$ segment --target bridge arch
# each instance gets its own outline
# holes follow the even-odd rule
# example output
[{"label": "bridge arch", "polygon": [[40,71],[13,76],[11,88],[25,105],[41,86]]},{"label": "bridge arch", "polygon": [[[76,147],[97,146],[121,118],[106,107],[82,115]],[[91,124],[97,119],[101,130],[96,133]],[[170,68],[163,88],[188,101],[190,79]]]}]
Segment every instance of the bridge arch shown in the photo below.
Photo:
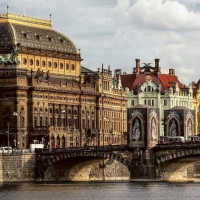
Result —
[{"label": "bridge arch", "polygon": [[[122,176],[120,179],[129,180],[130,174],[128,167],[130,161],[124,158],[123,159],[123,155],[107,152],[82,151],[78,152],[68,152],[56,154],[42,155],[37,155],[37,162],[42,164],[41,171],[41,175],[44,180],[49,180],[54,181],[52,180],[71,181],[81,181],[98,180],[102,180],[104,175],[104,178],[109,180],[109,177],[111,177],[111,180],[117,180],[117,176],[113,174],[113,170],[114,171],[119,175],[120,172]],[[95,173],[96,175],[98,177],[95,177]]]},{"label": "bridge arch", "polygon": [[[157,177],[160,177],[161,180],[174,181],[179,181],[181,180],[186,181],[190,180],[190,178],[194,179],[195,177],[195,165],[196,167],[198,163],[200,168],[200,149],[189,149],[187,150],[179,150],[170,152],[170,151],[166,154],[160,155],[158,156],[154,156],[155,163],[157,167]],[[191,173],[188,175],[189,171]],[[190,171],[192,170],[193,172]]]}]

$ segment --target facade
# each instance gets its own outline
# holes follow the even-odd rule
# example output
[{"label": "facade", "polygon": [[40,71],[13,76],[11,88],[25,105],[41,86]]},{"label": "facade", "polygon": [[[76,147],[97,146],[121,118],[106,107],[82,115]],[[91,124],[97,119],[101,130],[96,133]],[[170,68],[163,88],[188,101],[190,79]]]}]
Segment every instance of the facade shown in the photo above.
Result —
[{"label": "facade", "polygon": [[[148,105],[157,108],[159,108],[160,112],[160,119],[164,118],[164,111],[175,106],[184,106],[188,108],[193,109],[193,94],[192,85],[186,86],[180,83],[177,76],[175,74],[175,69],[169,69],[169,74],[162,74],[159,65],[159,59],[155,59],[155,65],[153,68],[150,63],[146,64],[145,62],[143,67],[140,66],[140,60],[136,58],[136,66],[133,70],[133,74],[121,74],[121,85],[125,88],[126,92],[129,97],[129,99],[127,107],[130,108],[136,105],[141,104]],[[164,127],[161,119],[160,122],[160,135],[164,135]]]},{"label": "facade", "polygon": [[138,104],[138,105],[132,107],[127,109],[128,128],[129,138],[128,143],[130,148],[150,148],[156,145],[158,142],[160,136],[159,133],[159,120],[160,122],[159,113],[159,109],[151,106]]},{"label": "facade", "polygon": [[72,41],[66,36],[52,29],[51,20],[46,20],[34,18],[9,13],[0,15],[0,116],[0,146],[9,145],[13,147],[28,148],[30,144],[33,140],[37,140],[48,148],[60,148],[77,146],[92,145],[126,144],[126,139],[123,134],[126,132],[126,104],[127,98],[124,90],[112,87],[112,73],[109,69],[105,70],[103,67],[96,72],[94,72],[81,66],[81,54]]},{"label": "facade", "polygon": [[196,121],[195,125],[196,123],[195,132],[196,134],[200,134],[200,80],[196,83],[193,82],[193,102],[195,113],[195,119]]},{"label": "facade", "polygon": [[164,130],[165,136],[181,136],[185,138],[186,139],[190,136],[196,135],[195,134],[195,111],[192,109],[191,109],[181,106],[176,106],[172,108],[164,111],[164,126],[165,132]]}]

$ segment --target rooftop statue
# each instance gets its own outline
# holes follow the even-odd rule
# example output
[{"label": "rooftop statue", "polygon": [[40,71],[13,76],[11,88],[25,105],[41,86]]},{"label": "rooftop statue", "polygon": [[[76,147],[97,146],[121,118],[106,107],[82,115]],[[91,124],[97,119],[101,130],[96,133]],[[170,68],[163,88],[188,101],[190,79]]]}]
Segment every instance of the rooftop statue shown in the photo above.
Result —
[{"label": "rooftop statue", "polygon": [[153,64],[151,63],[146,64],[148,63],[142,63],[145,65],[142,67],[141,68],[142,71],[144,68],[144,72],[151,72],[151,68],[153,71],[154,67],[150,67],[152,66],[149,64]]},{"label": "rooftop statue", "polygon": [[4,64],[5,67],[9,65],[19,65],[20,63],[20,61],[18,59],[18,48],[20,45],[20,43],[16,43],[18,44],[14,46],[16,47],[12,47],[12,51],[11,53],[6,55],[4,59],[4,57],[0,55],[0,65],[3,64]]}]

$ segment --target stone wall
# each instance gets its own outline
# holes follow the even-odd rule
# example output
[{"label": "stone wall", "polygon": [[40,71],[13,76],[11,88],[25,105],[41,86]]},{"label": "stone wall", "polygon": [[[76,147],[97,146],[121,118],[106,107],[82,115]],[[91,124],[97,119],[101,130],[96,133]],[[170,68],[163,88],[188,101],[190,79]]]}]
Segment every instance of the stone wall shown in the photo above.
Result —
[{"label": "stone wall", "polygon": [[0,182],[11,182],[30,181],[34,181],[34,177],[35,171],[34,172],[35,166],[35,154],[23,154],[17,155],[13,154],[9,155],[5,154],[0,154]]}]

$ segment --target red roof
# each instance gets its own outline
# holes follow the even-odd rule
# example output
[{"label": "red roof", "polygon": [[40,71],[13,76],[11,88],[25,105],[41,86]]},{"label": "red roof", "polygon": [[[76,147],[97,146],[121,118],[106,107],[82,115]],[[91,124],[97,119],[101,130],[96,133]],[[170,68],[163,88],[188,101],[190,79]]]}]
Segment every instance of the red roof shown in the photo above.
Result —
[{"label": "red roof", "polygon": [[158,85],[160,84],[161,86],[161,93],[163,93],[171,87],[175,87],[175,85],[177,82],[180,90],[182,89],[182,85],[179,81],[177,77],[174,75],[165,74],[161,74],[157,75],[157,74],[153,72],[150,74],[145,74],[140,72],[139,76],[137,78],[135,74],[125,74],[121,75],[121,80],[123,87],[127,87],[130,89],[128,90],[133,90],[135,94],[137,91],[137,86],[140,84],[144,84],[142,83],[146,82],[146,77],[149,76],[151,77],[152,82],[153,82]]}]

